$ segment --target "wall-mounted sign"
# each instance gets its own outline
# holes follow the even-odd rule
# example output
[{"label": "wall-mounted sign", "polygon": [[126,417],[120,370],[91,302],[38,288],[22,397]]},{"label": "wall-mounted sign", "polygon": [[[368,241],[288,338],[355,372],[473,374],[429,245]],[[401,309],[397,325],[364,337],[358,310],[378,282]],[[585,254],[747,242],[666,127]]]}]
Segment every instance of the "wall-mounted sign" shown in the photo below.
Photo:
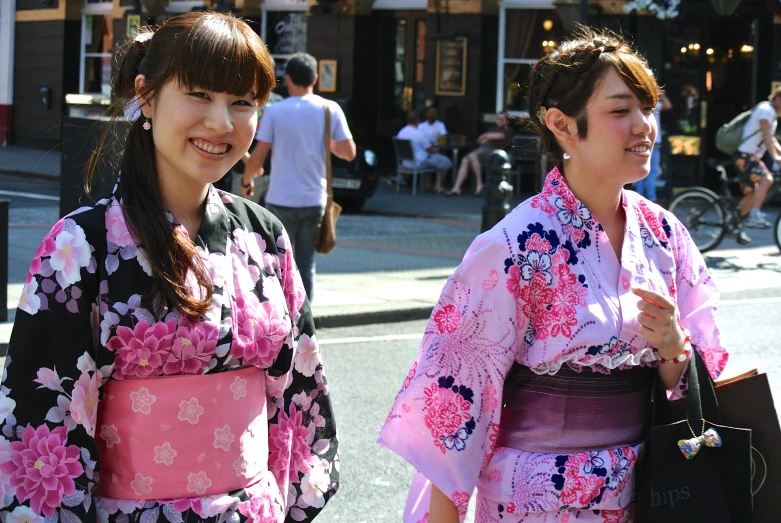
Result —
[{"label": "wall-mounted sign", "polygon": [[126,36],[129,38],[135,38],[136,35],[139,34],[141,25],[141,19],[140,15],[128,15],[126,23]]},{"label": "wall-mounted sign", "polygon": [[336,92],[337,66],[337,60],[319,60],[318,85],[318,90],[321,92]]},{"label": "wall-mounted sign", "polygon": [[267,14],[267,19],[266,42],[272,55],[287,55],[306,51],[307,33],[307,12],[283,11],[275,12],[270,10]]},{"label": "wall-mounted sign", "polygon": [[670,149],[670,154],[675,155],[696,156],[700,154],[701,137],[697,136],[679,135],[675,135],[673,136],[668,136],[668,142]]},{"label": "wall-mounted sign", "polygon": [[467,38],[437,39],[436,52],[436,60],[435,95],[464,96],[466,92],[467,50]]}]

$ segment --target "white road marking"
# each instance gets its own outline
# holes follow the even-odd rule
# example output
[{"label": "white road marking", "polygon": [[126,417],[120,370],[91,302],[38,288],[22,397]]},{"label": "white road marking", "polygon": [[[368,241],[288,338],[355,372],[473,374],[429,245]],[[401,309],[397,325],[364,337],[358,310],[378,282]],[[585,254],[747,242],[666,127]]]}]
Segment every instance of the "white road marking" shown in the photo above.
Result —
[{"label": "white road marking", "polygon": [[33,199],[47,200],[52,201],[59,201],[60,199],[58,196],[54,196],[35,193],[30,193],[4,190],[0,190],[0,195],[15,196]]},{"label": "white road marking", "polygon": [[319,339],[317,344],[322,345],[347,344],[372,342],[381,341],[392,341],[415,340],[420,340],[422,337],[422,333],[409,333],[407,334],[401,334],[387,335],[368,337],[358,337],[329,339]]},{"label": "white road marking", "polygon": [[[423,335],[422,333],[408,333],[404,334],[398,334],[363,337],[356,337],[329,339],[319,339],[317,344],[324,345],[350,344],[375,342],[396,341],[421,340]],[[781,303],[781,296],[773,297],[741,299],[722,300],[718,303],[721,305],[743,305],[773,303]]]}]

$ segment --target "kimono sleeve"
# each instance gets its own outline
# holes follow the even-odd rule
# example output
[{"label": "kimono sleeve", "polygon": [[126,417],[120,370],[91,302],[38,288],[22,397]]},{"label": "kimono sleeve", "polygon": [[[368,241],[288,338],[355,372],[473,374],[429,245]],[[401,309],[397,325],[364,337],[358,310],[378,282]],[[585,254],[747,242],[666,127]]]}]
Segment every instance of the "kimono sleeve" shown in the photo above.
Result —
[{"label": "kimono sleeve", "polygon": [[524,332],[526,325],[517,325],[514,291],[516,286],[503,270],[507,249],[500,236],[492,231],[475,240],[462,262],[446,283],[426,327],[418,354],[380,433],[378,442],[398,454],[419,471],[411,488],[405,521],[422,519],[429,506],[427,480],[435,485],[455,503],[462,521],[479,476],[491,458],[499,426],[504,381],[518,350],[519,332]]},{"label": "kimono sleeve", "polygon": [[[708,271],[704,259],[682,224],[673,218],[673,229],[676,262],[675,295],[680,316],[680,325],[690,331],[692,345],[702,358],[711,376],[715,380],[723,371],[728,359],[728,353],[722,341],[716,318],[719,298],[719,292]],[[684,372],[681,379],[672,392],[670,399],[677,399],[684,395],[688,387],[686,380],[688,373]]]},{"label": "kimono sleeve", "polygon": [[278,235],[281,281],[292,323],[292,331],[285,348],[267,372],[269,392],[269,467],[276,477],[287,506],[287,521],[312,521],[338,489],[339,473],[338,443],[331,402],[315,331],[313,318],[300,275],[294,262],[287,233],[283,230]]},{"label": "kimono sleeve", "polygon": [[98,288],[93,248],[82,227],[69,217],[56,224],[44,239],[35,256],[17,310],[0,389],[0,521],[59,521],[67,523],[96,520],[92,493],[97,477],[97,452],[94,440],[101,376],[96,367],[95,345],[91,321]]}]

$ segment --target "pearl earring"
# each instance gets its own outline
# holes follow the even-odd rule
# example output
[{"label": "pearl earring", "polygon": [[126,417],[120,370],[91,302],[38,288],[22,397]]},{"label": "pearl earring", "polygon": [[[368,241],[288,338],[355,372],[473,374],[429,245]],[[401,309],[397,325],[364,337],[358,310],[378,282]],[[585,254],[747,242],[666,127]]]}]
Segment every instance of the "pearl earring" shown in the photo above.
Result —
[{"label": "pearl earring", "polygon": [[147,118],[146,119],[142,126],[144,130],[148,131],[152,128],[150,120]]}]

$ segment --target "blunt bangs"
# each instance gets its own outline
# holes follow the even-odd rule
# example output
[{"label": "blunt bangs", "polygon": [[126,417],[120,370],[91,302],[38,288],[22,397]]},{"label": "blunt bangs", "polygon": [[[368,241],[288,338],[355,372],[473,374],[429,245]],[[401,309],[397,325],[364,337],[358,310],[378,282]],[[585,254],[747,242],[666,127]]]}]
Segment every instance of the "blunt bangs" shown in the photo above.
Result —
[{"label": "blunt bangs", "polygon": [[212,14],[206,16],[189,31],[179,35],[172,45],[168,69],[163,76],[167,78],[176,78],[181,85],[187,89],[199,88],[239,96],[252,93],[255,99],[264,103],[276,83],[272,60],[259,36],[246,25],[237,19]]},{"label": "blunt bangs", "polygon": [[653,74],[648,68],[647,64],[634,53],[620,51],[615,53],[607,53],[603,55],[605,59],[613,65],[626,84],[641,101],[649,103],[656,108],[659,97],[659,86]]}]

